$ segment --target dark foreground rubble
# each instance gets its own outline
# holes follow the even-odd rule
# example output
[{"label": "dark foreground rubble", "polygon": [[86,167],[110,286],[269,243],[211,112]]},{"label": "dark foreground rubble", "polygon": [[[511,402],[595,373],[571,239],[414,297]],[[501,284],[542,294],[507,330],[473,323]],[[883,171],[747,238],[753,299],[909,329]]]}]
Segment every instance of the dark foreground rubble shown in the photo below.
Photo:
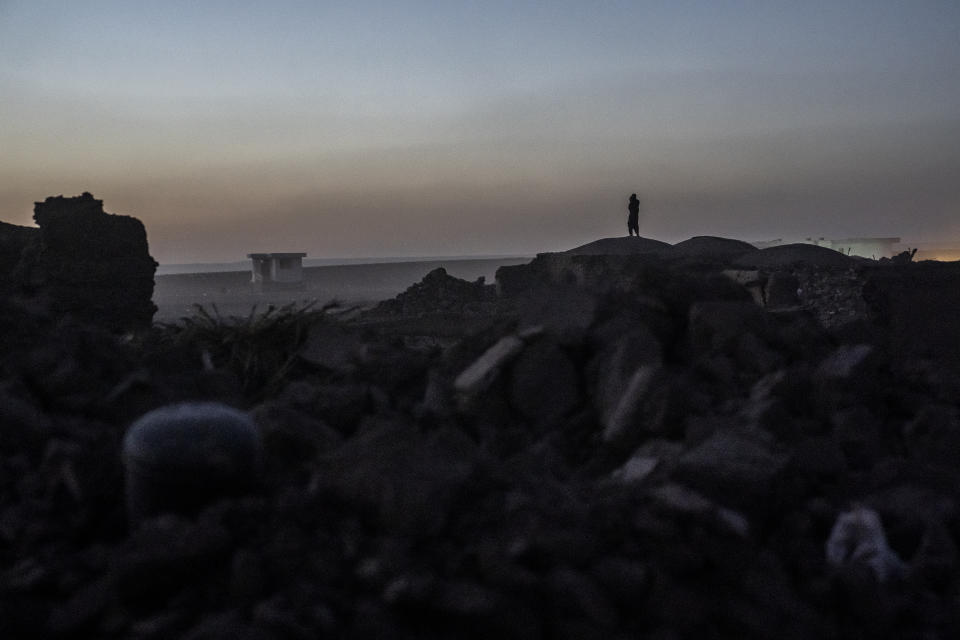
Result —
[{"label": "dark foreground rubble", "polygon": [[[182,324],[122,338],[88,326],[59,324],[42,309],[11,299],[4,302],[0,375],[0,619],[4,637],[201,638],[960,638],[960,465],[960,376],[956,312],[929,318],[935,304],[956,303],[958,265],[902,265],[866,273],[848,265],[776,271],[805,282],[786,303],[763,306],[738,276],[689,262],[639,261],[601,267],[587,255],[576,271],[553,278],[544,262],[505,275],[506,291],[495,301],[481,283],[452,283],[436,272],[399,300],[359,319],[338,321],[335,309],[283,309],[236,321],[201,314]],[[250,412],[264,443],[263,480],[251,493],[208,503],[195,513],[167,514],[128,523],[120,444],[130,423],[150,409],[185,400],[218,401]],[[431,295],[442,295],[446,342],[429,342]],[[845,282],[854,301],[830,301],[829,279]],[[925,351],[917,326],[942,347]],[[832,304],[846,321],[823,324]],[[816,297],[798,290],[824,287]]]}]

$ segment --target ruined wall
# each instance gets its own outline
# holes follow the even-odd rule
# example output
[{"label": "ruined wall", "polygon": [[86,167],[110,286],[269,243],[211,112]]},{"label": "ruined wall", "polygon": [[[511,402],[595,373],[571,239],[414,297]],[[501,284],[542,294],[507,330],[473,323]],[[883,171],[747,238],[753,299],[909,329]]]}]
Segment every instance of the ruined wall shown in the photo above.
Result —
[{"label": "ruined wall", "polygon": [[[3,264],[4,270],[15,275],[14,279],[22,291],[45,300],[55,316],[67,315],[113,329],[130,329],[149,325],[156,310],[152,300],[156,262],[149,254],[145,228],[139,220],[130,216],[109,214],[104,211],[102,200],[97,200],[89,192],[75,197],[55,196],[35,204],[34,217],[39,229],[27,229],[33,241],[24,243],[16,265]],[[18,232],[20,238],[29,238],[27,232]]]}]

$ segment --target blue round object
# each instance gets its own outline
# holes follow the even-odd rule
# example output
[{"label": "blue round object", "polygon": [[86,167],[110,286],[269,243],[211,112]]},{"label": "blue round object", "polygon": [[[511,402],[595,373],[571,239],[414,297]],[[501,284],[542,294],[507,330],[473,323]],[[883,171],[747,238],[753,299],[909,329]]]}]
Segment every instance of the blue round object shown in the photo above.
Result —
[{"label": "blue round object", "polygon": [[126,470],[128,516],[134,523],[146,517],[164,512],[192,513],[218,498],[246,493],[258,483],[262,468],[262,446],[259,432],[248,414],[223,404],[211,402],[190,402],[166,406],[147,413],[132,424],[123,441],[123,459]]}]

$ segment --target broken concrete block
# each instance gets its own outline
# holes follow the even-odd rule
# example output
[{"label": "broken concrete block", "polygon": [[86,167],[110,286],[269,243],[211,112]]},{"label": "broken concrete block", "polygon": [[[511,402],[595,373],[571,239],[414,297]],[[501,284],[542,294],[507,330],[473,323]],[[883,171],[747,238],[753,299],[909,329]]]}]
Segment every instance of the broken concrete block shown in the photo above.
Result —
[{"label": "broken concrete block", "polygon": [[638,418],[643,403],[660,369],[658,365],[641,365],[630,377],[619,400],[608,418],[604,423],[603,440],[609,442],[616,440],[629,430]]},{"label": "broken concrete block", "polygon": [[590,362],[588,377],[592,383],[593,402],[603,425],[608,426],[622,400],[633,375],[641,365],[659,365],[662,359],[660,344],[655,335],[645,326],[641,324],[623,331],[619,338],[612,339]]},{"label": "broken concrete block", "polygon": [[541,339],[525,348],[511,368],[510,403],[529,423],[543,427],[548,427],[573,411],[580,403],[578,372],[563,350],[553,340]]},{"label": "broken concrete block", "polygon": [[298,354],[301,358],[310,363],[338,372],[352,372],[356,367],[356,363],[365,345],[358,332],[354,331],[339,323],[333,322],[314,322],[309,328],[308,336]]},{"label": "broken concrete block", "polygon": [[863,344],[855,344],[853,345],[843,345],[837,348],[832,354],[822,361],[817,370],[817,376],[821,379],[847,379],[853,376],[875,350],[871,345]]},{"label": "broken concrete block", "polygon": [[720,529],[741,537],[748,537],[750,528],[748,520],[739,512],[722,506],[714,502],[705,496],[683,485],[671,483],[657,487],[651,491],[651,495],[660,506],[678,513],[702,517],[712,521]]},{"label": "broken concrete block", "polygon": [[755,303],[760,306],[765,306],[765,292],[766,276],[760,270],[749,270],[729,269],[722,272],[723,275],[744,287],[751,295]]},{"label": "broken concrete block", "polygon": [[485,352],[459,375],[454,381],[454,388],[457,392],[467,395],[472,395],[486,387],[498,373],[500,369],[522,351],[525,342],[520,338],[513,335],[509,335],[502,338]]},{"label": "broken concrete block", "polygon": [[852,563],[862,564],[869,567],[880,583],[903,574],[905,564],[889,546],[879,515],[871,509],[863,507],[857,507],[849,511],[842,513],[837,519],[826,543],[825,549],[827,562],[831,565],[837,567]]},{"label": "broken concrete block", "polygon": [[793,274],[785,272],[774,272],[769,277],[764,288],[764,294],[765,306],[769,309],[778,309],[791,308],[800,304],[798,292],[800,285],[798,278]]},{"label": "broken concrete block", "polygon": [[721,430],[681,456],[675,473],[693,487],[727,503],[745,507],[762,501],[772,489],[774,481],[786,465],[787,459],[773,451],[769,435],[764,432],[740,432]]},{"label": "broken concrete block", "polygon": [[656,469],[660,462],[658,458],[644,455],[634,455],[625,463],[610,474],[610,480],[624,484],[629,484],[641,481],[647,477]]}]

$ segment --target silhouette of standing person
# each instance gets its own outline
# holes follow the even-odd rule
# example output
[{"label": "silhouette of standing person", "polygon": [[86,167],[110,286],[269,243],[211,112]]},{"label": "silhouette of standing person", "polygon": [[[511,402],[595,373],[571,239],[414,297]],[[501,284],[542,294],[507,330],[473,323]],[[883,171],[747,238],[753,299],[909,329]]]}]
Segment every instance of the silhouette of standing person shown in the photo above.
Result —
[{"label": "silhouette of standing person", "polygon": [[635,193],[630,196],[628,207],[628,235],[633,236],[634,234],[639,238],[639,214],[640,204]]}]

